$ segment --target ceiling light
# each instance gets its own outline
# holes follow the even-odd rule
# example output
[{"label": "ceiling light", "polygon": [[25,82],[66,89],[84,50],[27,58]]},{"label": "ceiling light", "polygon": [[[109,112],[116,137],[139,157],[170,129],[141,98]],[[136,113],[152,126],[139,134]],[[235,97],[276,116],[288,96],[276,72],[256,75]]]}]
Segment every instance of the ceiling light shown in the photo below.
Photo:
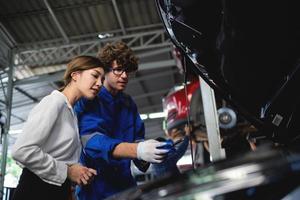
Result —
[{"label": "ceiling light", "polygon": [[115,36],[111,33],[100,33],[102,34],[98,34],[98,38],[102,39],[109,38]]},{"label": "ceiling light", "polygon": [[150,119],[160,118],[164,118],[166,116],[164,112],[159,112],[155,113],[150,113],[149,116]]},{"label": "ceiling light", "polygon": [[146,114],[140,114],[141,119],[143,120],[148,119],[148,115]]}]

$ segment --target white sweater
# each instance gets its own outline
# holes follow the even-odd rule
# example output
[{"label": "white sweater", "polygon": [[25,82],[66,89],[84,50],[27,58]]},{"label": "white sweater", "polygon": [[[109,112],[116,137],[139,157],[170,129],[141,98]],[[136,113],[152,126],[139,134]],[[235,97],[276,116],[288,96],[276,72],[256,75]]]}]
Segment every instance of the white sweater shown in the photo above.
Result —
[{"label": "white sweater", "polygon": [[39,104],[35,106],[30,113],[27,121],[24,126],[23,131],[18,137],[16,142],[13,147],[12,152],[13,157],[21,167],[25,167],[40,177],[45,182],[59,186],[63,184],[67,177],[67,165],[77,163],[79,159],[81,148],[78,130],[77,119],[70,104],[65,96],[59,91],[55,90],[49,95],[43,98]]}]

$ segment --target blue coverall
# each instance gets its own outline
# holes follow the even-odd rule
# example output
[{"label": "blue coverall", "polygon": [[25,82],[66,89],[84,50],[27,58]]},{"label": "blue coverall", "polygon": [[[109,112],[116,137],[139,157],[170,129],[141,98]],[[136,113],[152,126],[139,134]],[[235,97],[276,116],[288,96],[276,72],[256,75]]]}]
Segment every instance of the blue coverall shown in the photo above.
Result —
[{"label": "blue coverall", "polygon": [[144,139],[144,124],[139,115],[136,104],[133,101],[131,97],[120,91],[115,97],[111,95],[104,86],[103,86],[96,98],[92,100],[82,99],[76,104],[74,108],[78,118],[79,131],[83,145],[83,152],[81,156],[81,163],[86,166],[96,169],[98,174],[94,179],[92,183],[86,186],[76,188],[77,197],[81,200],[100,200],[136,185],[134,178],[132,177],[130,168],[131,160],[129,159],[116,159],[112,157],[112,152],[116,145],[120,144],[122,142],[133,142]]}]

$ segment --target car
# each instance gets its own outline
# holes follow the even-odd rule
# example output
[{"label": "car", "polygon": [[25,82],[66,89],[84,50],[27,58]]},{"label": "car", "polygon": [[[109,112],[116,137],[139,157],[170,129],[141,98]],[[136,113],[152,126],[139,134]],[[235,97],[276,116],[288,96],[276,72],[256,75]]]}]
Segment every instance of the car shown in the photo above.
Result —
[{"label": "car", "polygon": [[300,22],[299,3],[290,1],[246,1],[212,0],[208,1],[194,0],[156,0],[159,13],[167,33],[173,43],[181,52],[184,57],[191,62],[190,69],[198,75],[222,98],[238,112],[238,116],[242,116],[252,124],[257,131],[253,132],[256,138],[263,137],[265,142],[257,146],[257,150],[247,152],[188,171],[176,176],[172,175],[136,188],[132,188],[117,196],[110,197],[113,199],[165,199],[231,199],[300,199],[300,165],[300,99],[297,93],[300,83]]}]

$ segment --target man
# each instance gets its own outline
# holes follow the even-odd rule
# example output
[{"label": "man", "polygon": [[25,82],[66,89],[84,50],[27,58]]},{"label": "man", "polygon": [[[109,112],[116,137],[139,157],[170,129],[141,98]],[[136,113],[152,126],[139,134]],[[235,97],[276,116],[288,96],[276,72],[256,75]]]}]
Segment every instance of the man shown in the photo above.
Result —
[{"label": "man", "polygon": [[80,200],[100,200],[119,192],[136,185],[135,181],[131,174],[130,167],[131,160],[133,159],[138,168],[146,171],[149,165],[147,162],[157,163],[162,162],[163,157],[169,150],[158,148],[166,144],[155,140],[150,140],[142,141],[144,138],[144,125],[137,110],[137,107],[131,97],[123,92],[127,85],[130,77],[138,68],[137,59],[130,48],[124,42],[118,42],[111,44],[107,44],[99,53],[98,57],[110,70],[106,73],[104,83],[97,97],[93,100],[82,99],[75,107],[78,118],[80,134],[84,152],[81,158],[83,164],[92,168],[96,169],[98,174],[89,186],[78,188],[77,193]]}]

